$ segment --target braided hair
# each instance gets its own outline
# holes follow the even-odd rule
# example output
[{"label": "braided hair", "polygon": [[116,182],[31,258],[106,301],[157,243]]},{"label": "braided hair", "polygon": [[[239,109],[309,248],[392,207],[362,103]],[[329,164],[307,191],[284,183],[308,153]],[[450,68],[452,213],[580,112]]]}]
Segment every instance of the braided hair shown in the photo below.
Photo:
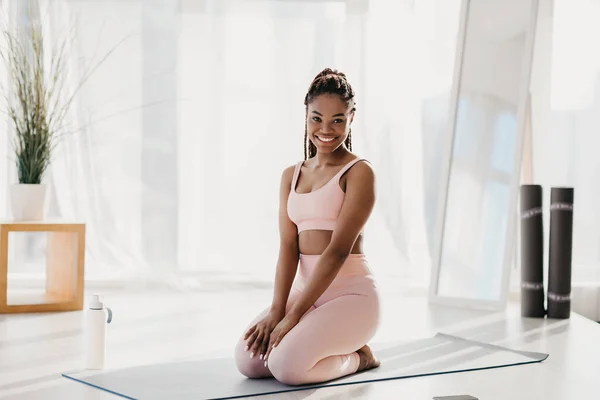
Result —
[{"label": "braided hair", "polygon": [[[307,123],[308,105],[318,96],[324,94],[334,94],[340,96],[341,100],[348,104],[352,104],[352,112],[356,111],[354,99],[355,93],[348,81],[345,74],[334,69],[325,68],[313,80],[305,97],[304,103],[306,107],[304,143],[304,159],[313,158],[316,154],[317,150],[315,145],[308,139],[307,128]],[[351,130],[344,144],[352,152]]]}]

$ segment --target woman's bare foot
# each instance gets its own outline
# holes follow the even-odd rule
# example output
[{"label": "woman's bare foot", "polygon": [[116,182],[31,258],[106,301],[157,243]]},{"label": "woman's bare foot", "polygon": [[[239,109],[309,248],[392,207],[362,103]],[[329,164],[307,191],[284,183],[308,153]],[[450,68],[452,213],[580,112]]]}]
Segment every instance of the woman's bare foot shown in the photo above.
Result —
[{"label": "woman's bare foot", "polygon": [[360,349],[357,352],[360,358],[359,366],[357,372],[363,371],[376,368],[380,366],[380,361],[378,361],[372,352],[369,346],[365,345]]}]

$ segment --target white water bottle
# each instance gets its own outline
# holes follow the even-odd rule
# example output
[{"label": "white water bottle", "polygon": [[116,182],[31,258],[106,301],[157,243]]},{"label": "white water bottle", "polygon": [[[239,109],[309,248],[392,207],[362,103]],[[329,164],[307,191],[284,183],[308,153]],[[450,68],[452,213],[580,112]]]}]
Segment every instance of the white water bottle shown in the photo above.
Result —
[{"label": "white water bottle", "polygon": [[112,312],[110,308],[106,307],[101,300],[100,295],[94,294],[87,311],[86,328],[86,369],[103,369],[106,357],[106,347],[107,325],[112,319]]}]

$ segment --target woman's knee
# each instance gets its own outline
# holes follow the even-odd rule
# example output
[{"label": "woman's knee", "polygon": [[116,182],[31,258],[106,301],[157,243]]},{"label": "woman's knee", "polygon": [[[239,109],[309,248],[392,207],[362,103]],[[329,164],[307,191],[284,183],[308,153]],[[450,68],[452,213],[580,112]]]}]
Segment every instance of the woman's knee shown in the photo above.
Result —
[{"label": "woman's knee", "polygon": [[265,376],[265,372],[263,368],[260,368],[260,360],[257,360],[257,358],[250,358],[250,354],[245,351],[246,342],[241,339],[237,344],[235,350],[235,360],[238,371],[243,375],[249,378],[260,378]]},{"label": "woman's knee", "polygon": [[280,347],[273,350],[269,356],[268,367],[274,377],[280,382],[289,385],[298,385],[306,383],[307,371],[302,364],[303,363],[298,362],[290,352],[283,348]]}]

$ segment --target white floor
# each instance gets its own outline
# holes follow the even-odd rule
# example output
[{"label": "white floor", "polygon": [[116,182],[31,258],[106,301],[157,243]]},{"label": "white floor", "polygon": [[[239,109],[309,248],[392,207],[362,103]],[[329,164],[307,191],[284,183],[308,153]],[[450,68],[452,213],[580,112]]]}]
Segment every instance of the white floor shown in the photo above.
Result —
[{"label": "white floor", "polygon": [[[423,296],[394,289],[394,285],[385,285],[384,290],[383,324],[374,341],[384,342],[407,338],[418,338],[437,331],[456,333],[472,332],[471,337],[505,345],[514,344],[521,350],[548,351],[552,356],[530,376],[531,385],[539,385],[540,395],[547,391],[545,399],[593,398],[600,388],[597,382],[600,377],[600,326],[577,315],[566,321],[523,322],[520,318],[505,320],[505,313],[468,312],[441,307],[429,308]],[[194,357],[207,357],[230,353],[241,331],[251,317],[270,302],[271,289],[238,289],[225,293],[223,288],[215,287],[212,291],[179,293],[170,292],[106,293],[106,300],[114,311],[114,320],[110,327],[108,349],[110,367],[129,366]],[[109,399],[118,397],[61,377],[59,373],[82,368],[83,340],[83,312],[0,316],[0,397],[10,399]],[[276,395],[254,397],[258,399],[388,399],[393,398],[430,399],[434,396],[470,394],[482,399],[506,399],[504,392],[513,384],[515,392],[510,399],[543,398],[531,395],[531,388],[525,391],[517,381],[525,379],[520,366],[495,370],[397,380]],[[565,362],[582,368],[564,367]],[[547,396],[558,392],[559,397]]]}]

